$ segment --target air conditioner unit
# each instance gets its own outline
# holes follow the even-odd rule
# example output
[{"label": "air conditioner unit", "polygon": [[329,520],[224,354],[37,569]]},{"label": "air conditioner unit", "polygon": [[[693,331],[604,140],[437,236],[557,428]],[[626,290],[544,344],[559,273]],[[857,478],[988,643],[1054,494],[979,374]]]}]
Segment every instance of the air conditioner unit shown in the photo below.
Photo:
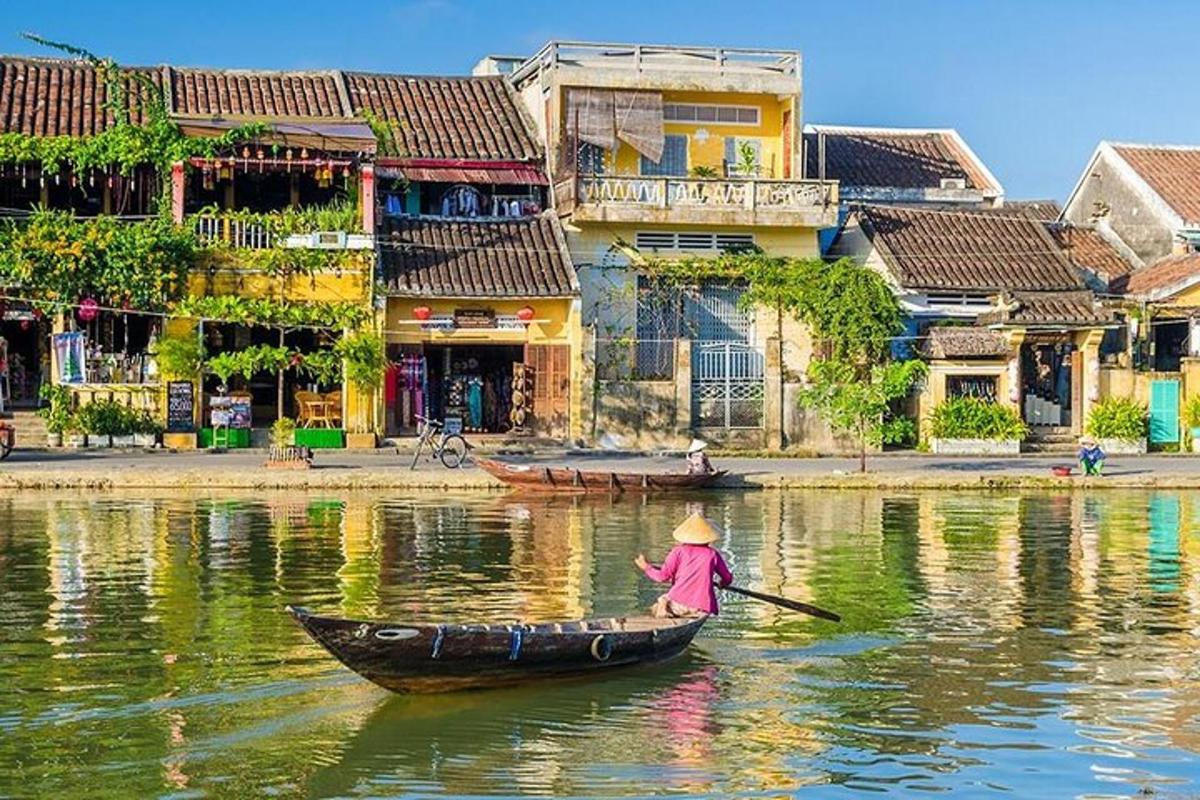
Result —
[{"label": "air conditioner unit", "polygon": [[942,178],[940,182],[940,188],[946,190],[963,190],[967,188],[965,178]]},{"label": "air conditioner unit", "polygon": [[347,242],[347,233],[343,231],[318,231],[310,234],[311,238],[311,247],[318,249],[345,249]]}]

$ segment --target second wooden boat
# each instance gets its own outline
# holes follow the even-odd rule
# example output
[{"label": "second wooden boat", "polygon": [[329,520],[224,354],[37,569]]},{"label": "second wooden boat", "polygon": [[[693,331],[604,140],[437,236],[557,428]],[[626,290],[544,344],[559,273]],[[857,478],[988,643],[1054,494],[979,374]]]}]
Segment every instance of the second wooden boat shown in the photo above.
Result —
[{"label": "second wooden boat", "polygon": [[704,488],[712,485],[727,472],[722,470],[707,474],[667,473],[642,473],[595,470],[527,464],[515,464],[487,458],[475,458],[474,462],[482,469],[507,484],[524,489],[540,491],[613,493],[632,492],[668,492]]},{"label": "second wooden boat", "polygon": [[529,681],[603,673],[613,669],[663,661],[682,653],[705,622],[705,616],[682,619],[629,617],[536,624],[486,625],[381,623],[314,615],[304,608],[288,606],[288,610],[309,635],[352,671],[384,688],[401,693],[427,693],[518,684]]}]

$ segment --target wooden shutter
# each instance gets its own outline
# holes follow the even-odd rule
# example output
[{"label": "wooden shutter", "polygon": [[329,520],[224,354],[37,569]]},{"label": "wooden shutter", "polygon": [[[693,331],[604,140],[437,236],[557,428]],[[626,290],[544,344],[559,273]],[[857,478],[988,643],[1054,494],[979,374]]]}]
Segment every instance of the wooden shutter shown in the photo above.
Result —
[{"label": "wooden shutter", "polygon": [[565,437],[568,432],[570,390],[570,347],[566,345],[526,345],[526,362],[534,369],[533,409],[534,427],[537,433],[557,437]]}]

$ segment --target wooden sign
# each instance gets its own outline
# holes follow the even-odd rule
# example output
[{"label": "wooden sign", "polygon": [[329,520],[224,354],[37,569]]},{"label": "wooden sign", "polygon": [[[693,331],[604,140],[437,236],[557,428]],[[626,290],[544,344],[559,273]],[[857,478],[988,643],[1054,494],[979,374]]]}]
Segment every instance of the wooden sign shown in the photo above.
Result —
[{"label": "wooden sign", "polygon": [[479,329],[495,327],[495,313],[493,309],[454,309],[454,323],[456,327],[461,328]]},{"label": "wooden sign", "polygon": [[170,381],[167,385],[167,412],[166,431],[172,433],[187,433],[194,432],[195,398],[195,388],[193,383],[189,381]]}]

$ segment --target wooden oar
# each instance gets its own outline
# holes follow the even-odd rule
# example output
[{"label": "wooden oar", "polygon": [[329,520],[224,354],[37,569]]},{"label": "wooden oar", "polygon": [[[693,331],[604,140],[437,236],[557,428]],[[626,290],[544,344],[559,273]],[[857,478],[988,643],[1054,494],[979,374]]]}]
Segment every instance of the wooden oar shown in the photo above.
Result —
[{"label": "wooden oar", "polygon": [[788,609],[835,622],[841,622],[840,615],[812,605],[731,585],[720,587],[727,591],[776,605]]}]

